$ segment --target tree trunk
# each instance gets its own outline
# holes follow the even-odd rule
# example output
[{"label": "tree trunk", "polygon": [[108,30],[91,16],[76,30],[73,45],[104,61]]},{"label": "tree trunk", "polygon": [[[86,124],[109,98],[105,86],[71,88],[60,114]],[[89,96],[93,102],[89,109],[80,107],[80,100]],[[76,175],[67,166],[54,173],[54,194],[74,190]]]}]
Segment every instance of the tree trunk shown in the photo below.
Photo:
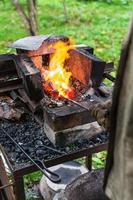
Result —
[{"label": "tree trunk", "polygon": [[63,5],[64,12],[65,22],[68,22],[68,16],[66,4],[66,0],[64,0],[62,1]]},{"label": "tree trunk", "polygon": [[27,0],[28,12],[30,21],[29,19],[29,23],[31,35],[36,35],[38,31],[37,22],[37,16],[36,1],[34,0]]},{"label": "tree trunk", "polygon": [[20,17],[29,35],[37,35],[38,31],[37,18],[37,0],[27,0],[27,13],[29,14],[26,14],[24,7],[20,4],[19,0],[12,0],[12,2]]}]

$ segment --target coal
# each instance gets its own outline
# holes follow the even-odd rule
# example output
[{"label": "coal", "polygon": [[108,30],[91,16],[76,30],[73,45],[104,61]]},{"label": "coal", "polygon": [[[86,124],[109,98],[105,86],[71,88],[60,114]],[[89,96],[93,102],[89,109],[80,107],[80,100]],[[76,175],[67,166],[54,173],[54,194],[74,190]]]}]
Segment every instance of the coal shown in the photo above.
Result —
[{"label": "coal", "polygon": [[[57,152],[54,152],[54,150],[47,149],[46,146],[50,147],[54,149],[55,149],[53,145],[48,139],[45,134],[44,135],[43,129],[35,120],[32,115],[28,114],[26,114],[25,118],[23,121],[17,122],[13,122],[5,120],[1,120],[0,122],[0,126],[12,136],[21,146],[32,158],[36,160],[37,159],[44,160],[42,159],[48,160],[59,157],[61,154]],[[10,139],[4,135],[4,134],[0,128],[0,143],[4,148],[8,154],[10,160],[13,164],[13,165],[16,169],[21,166],[22,168],[22,165],[31,164],[30,162],[22,152],[16,147],[14,145]],[[108,141],[109,134],[105,132],[97,135],[98,136],[89,140],[83,139],[76,141],[68,146],[60,147],[58,147],[57,145],[56,150],[61,151],[63,156],[64,155],[72,152],[75,151],[81,150],[85,148],[92,147],[96,146],[98,144],[102,144]]]}]

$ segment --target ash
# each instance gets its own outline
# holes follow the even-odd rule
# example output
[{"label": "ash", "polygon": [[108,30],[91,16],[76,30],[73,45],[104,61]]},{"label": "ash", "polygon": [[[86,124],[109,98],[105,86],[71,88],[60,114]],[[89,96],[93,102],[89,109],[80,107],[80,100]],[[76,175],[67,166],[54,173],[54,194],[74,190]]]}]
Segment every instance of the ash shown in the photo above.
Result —
[{"label": "ash", "polygon": [[[5,128],[3,129],[9,133],[14,139],[32,158],[33,159],[48,160],[56,158],[61,156],[67,154],[80,150],[90,147],[93,147],[99,144],[100,144],[104,143],[108,141],[109,134],[107,133],[102,133],[95,137],[89,140],[79,140],[74,143],[71,144],[62,148],[63,147],[57,147],[55,148],[51,142],[48,139],[43,131],[43,127],[40,127],[40,126],[35,120],[32,115],[28,114],[26,114],[24,119],[19,122],[12,122],[5,120],[0,121],[0,127]],[[26,157],[21,151],[21,150],[16,147],[8,137],[4,135],[4,134],[1,128],[0,131],[0,143],[4,148],[8,155],[10,161],[14,167],[16,169],[22,167],[27,164],[31,164],[29,160]],[[47,147],[45,146],[52,148],[52,149],[45,148]]]}]

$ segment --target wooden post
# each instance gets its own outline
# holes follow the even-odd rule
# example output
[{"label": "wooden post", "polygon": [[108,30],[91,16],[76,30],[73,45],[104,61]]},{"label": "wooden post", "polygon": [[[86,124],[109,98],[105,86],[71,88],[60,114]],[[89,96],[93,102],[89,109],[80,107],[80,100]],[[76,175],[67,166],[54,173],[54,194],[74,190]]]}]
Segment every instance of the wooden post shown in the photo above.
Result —
[{"label": "wooden post", "polygon": [[[1,155],[0,157],[0,178],[1,186],[9,185],[9,182],[7,174],[5,170],[5,167],[2,160]],[[11,186],[7,187],[6,187],[1,190],[4,190],[4,194],[5,194],[7,200],[15,200],[15,199],[12,188]]]}]

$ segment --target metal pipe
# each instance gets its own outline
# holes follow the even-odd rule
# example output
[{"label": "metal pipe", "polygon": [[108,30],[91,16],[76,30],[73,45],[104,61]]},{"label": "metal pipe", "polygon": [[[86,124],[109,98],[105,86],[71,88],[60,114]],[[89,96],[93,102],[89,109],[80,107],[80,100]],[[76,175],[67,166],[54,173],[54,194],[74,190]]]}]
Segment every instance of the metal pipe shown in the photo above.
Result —
[{"label": "metal pipe", "polygon": [[79,106],[80,107],[85,109],[86,110],[90,112],[90,109],[87,107],[74,100],[71,99],[67,99],[68,101],[73,103],[74,104]]},{"label": "metal pipe", "polygon": [[41,144],[43,145],[37,145],[39,146],[34,149],[37,149],[41,147],[43,147],[51,151],[53,151],[61,155],[63,155],[63,152],[62,152],[51,147],[45,146],[47,145]]}]

